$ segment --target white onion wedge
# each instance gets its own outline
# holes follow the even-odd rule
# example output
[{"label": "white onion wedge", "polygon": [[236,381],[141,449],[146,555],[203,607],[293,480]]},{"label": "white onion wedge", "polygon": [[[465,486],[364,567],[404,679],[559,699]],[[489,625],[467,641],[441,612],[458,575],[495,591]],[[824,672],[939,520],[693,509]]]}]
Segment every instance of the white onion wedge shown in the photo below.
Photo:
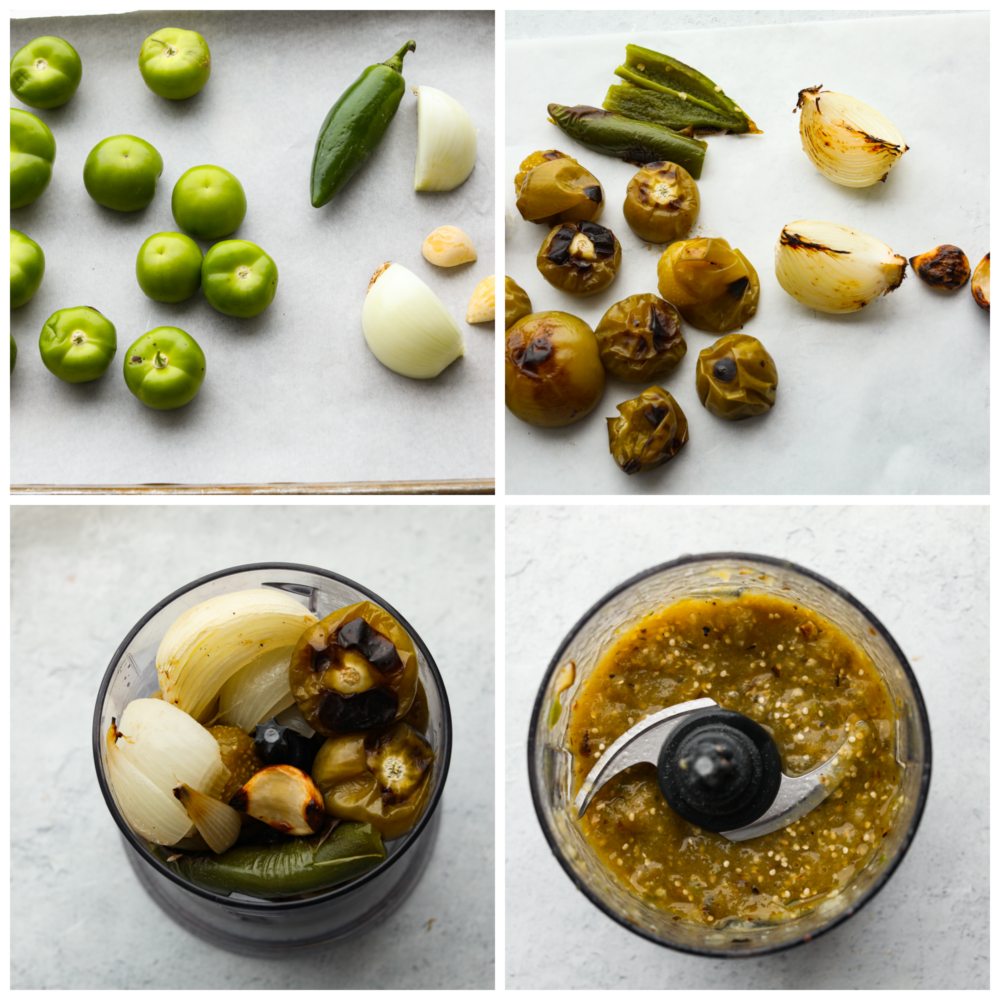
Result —
[{"label": "white onion wedge", "polygon": [[283,646],[269,651],[257,657],[226,681],[219,693],[219,723],[236,726],[245,732],[249,732],[259,723],[264,722],[295,702],[289,686],[289,665],[294,646]]},{"label": "white onion wedge", "polygon": [[217,854],[222,854],[236,842],[242,825],[241,815],[225,803],[209,797],[183,783],[174,790],[174,796],[183,807],[208,846]]},{"label": "white onion wedge", "polygon": [[417,89],[417,150],[414,185],[415,191],[450,191],[461,185],[471,173],[475,165],[477,154],[477,132],[467,111],[458,101],[441,91],[430,87],[422,86]]}]

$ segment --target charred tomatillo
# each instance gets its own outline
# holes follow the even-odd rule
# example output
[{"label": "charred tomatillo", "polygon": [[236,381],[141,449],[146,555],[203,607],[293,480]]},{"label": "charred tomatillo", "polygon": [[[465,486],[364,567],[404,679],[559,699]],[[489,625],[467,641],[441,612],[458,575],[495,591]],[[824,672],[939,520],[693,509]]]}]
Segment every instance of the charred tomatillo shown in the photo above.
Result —
[{"label": "charred tomatillo", "polygon": [[44,254],[40,246],[24,234],[12,229],[10,233],[10,308],[17,308],[26,304],[32,299],[40,286],[44,274],[45,264]]},{"label": "charred tomatillo", "polygon": [[158,96],[175,100],[186,99],[199,92],[208,81],[211,70],[211,58],[208,44],[201,35],[193,31],[175,28],[164,28],[147,38],[141,48],[139,58],[140,72],[147,86]]},{"label": "charred tomatillo", "polygon": [[129,390],[148,407],[161,410],[174,409],[189,403],[197,394],[203,382],[206,368],[205,357],[200,347],[192,337],[180,328],[165,326],[152,330],[138,338],[130,347],[124,358],[124,377]]},{"label": "charred tomatillo", "polygon": [[34,115],[19,109],[10,108],[10,205],[12,209],[26,206],[36,200],[44,191],[50,182],[56,151],[55,139],[47,125]]},{"label": "charred tomatillo", "polygon": [[190,298],[200,287],[203,255],[199,246],[189,237],[180,233],[165,232],[152,235],[141,246],[136,261],[136,278],[141,289],[150,298],[163,303],[176,303]]},{"label": "charred tomatillo", "polygon": [[118,135],[104,139],[93,148],[87,157],[84,168],[84,184],[91,197],[101,205],[119,211],[128,212],[140,210],[148,206],[155,196],[157,183],[163,168],[163,161],[157,150],[143,139],[130,135]]},{"label": "charred tomatillo", "polygon": [[60,310],[51,315],[41,331],[39,346],[43,362],[50,372],[68,383],[82,383],[99,378],[108,368],[116,352],[116,329],[109,319],[92,307],[75,307]]},{"label": "charred tomatillo", "polygon": [[82,76],[82,63],[79,55],[69,42],[55,36],[43,36],[33,40],[16,53],[10,62],[10,90],[21,102],[33,108],[48,109],[59,107],[68,102],[76,92]]},{"label": "charred tomatillo", "polygon": [[201,277],[204,296],[215,309],[227,315],[244,318],[256,316],[265,310],[273,301],[278,281],[278,270],[274,261],[257,245],[247,241],[231,240],[216,244],[207,253],[202,264]]},{"label": "charred tomatillo", "polygon": [[176,183],[172,195],[172,212],[177,225],[187,233],[199,239],[213,240],[232,234],[239,226],[245,217],[247,206],[244,190],[238,179],[224,168],[212,165],[200,165],[188,169]]}]

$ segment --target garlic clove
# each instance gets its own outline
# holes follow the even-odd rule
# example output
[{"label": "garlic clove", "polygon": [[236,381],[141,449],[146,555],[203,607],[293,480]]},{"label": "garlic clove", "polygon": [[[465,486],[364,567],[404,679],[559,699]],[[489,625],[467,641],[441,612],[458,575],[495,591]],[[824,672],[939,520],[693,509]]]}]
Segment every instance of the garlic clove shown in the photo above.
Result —
[{"label": "garlic clove", "polygon": [[945,244],[925,253],[910,258],[910,264],[920,279],[932,287],[950,290],[958,289],[968,281],[970,276],[970,267],[968,259],[961,249],[956,246]]},{"label": "garlic clove", "polygon": [[325,813],[322,796],[310,777],[300,769],[287,765],[272,765],[259,771],[234,795],[229,804],[234,809],[248,814],[285,833],[304,836],[317,831],[322,824]]},{"label": "garlic clove", "polygon": [[972,293],[977,304],[988,312],[990,308],[990,254],[987,253],[975,270],[972,281]]},{"label": "garlic clove", "polygon": [[464,338],[456,322],[444,305],[425,283],[402,265],[387,261],[376,271],[371,280],[362,310],[362,326],[367,344],[377,359],[389,369],[407,377],[422,379],[435,377],[465,352]]},{"label": "garlic clove", "polygon": [[775,271],[778,282],[787,293],[801,303],[820,312],[843,313],[856,311],[898,287],[905,276],[907,261],[885,244],[862,232],[835,223],[804,220],[785,225],[775,249]]},{"label": "garlic clove", "polygon": [[865,187],[886,179],[889,172],[908,149],[899,130],[876,110],[852,97],[821,89],[822,85],[800,91],[797,106],[801,110],[800,133],[803,149],[809,158],[826,177],[844,186]]},{"label": "garlic clove", "polygon": [[415,170],[414,189],[418,191],[448,191],[458,187],[469,177],[475,165],[477,153],[477,132],[468,113],[460,103],[441,91],[430,87],[418,87],[417,91],[417,152]]},{"label": "garlic clove", "polygon": [[495,318],[495,276],[489,276],[481,281],[474,291],[469,304],[465,321],[470,324],[486,322],[493,322]]},{"label": "garlic clove", "polygon": [[425,240],[421,248],[423,256],[432,264],[442,267],[450,267],[476,261],[478,256],[470,238],[465,232],[455,226],[443,226],[433,231]]}]

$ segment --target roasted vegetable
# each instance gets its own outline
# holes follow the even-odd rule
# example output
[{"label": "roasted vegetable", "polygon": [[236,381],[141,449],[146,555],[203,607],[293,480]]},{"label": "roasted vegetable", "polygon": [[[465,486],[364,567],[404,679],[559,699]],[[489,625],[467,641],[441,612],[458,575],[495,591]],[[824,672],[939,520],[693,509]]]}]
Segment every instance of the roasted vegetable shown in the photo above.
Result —
[{"label": "roasted vegetable", "polygon": [[910,266],[924,282],[932,287],[950,290],[958,289],[969,280],[971,272],[969,260],[959,247],[946,244],[920,255],[909,258]]},{"label": "roasted vegetable", "polygon": [[519,419],[536,426],[561,427],[579,420],[592,410],[604,393],[605,371],[601,363],[595,334],[583,320],[562,312],[545,312],[528,315],[519,320],[507,331],[505,355],[505,402],[508,409]]},{"label": "roasted vegetable", "polygon": [[588,106],[567,107],[551,103],[548,108],[551,121],[565,133],[590,150],[638,165],[654,162],[669,161],[683,165],[695,178],[700,177],[707,145],[704,141],[689,138],[653,122],[636,120],[635,116],[629,116]]},{"label": "roasted vegetable", "polygon": [[592,222],[568,222],[556,226],[550,231],[538,253],[536,261],[540,273],[553,286],[569,294],[583,296],[597,293],[611,284],[618,272],[621,262],[621,246],[611,230]]},{"label": "roasted vegetable", "polygon": [[280,832],[301,836],[316,832],[322,824],[324,814],[321,795],[307,773],[288,765],[272,765],[259,771],[240,789],[234,794],[229,803],[235,809],[262,821]]},{"label": "roasted vegetable", "polygon": [[332,613],[303,633],[293,653],[289,671],[291,689],[304,718],[313,729],[328,737],[343,733],[383,727],[404,716],[412,703],[416,687],[418,667],[416,653],[410,638],[391,615],[370,602],[364,601]]},{"label": "roasted vegetable", "polygon": [[672,305],[651,294],[632,296],[614,305],[607,311],[595,330],[601,361],[608,372],[626,381],[649,383],[674,370],[686,353],[687,346],[680,328],[680,316]]},{"label": "roasted vegetable", "polygon": [[526,292],[515,282],[509,277],[505,276],[505,330],[510,328],[518,320],[532,312],[531,302]]},{"label": "roasted vegetable", "polygon": [[234,892],[258,898],[285,898],[330,888],[366,873],[383,861],[387,854],[378,831],[367,823],[346,822],[339,824],[319,846],[314,846],[320,838],[293,838],[277,844],[233,847],[220,857],[205,854],[181,855],[156,847],[153,852],[178,876],[202,888],[226,896]]},{"label": "roasted vegetable", "polygon": [[708,411],[726,420],[740,420],[767,412],[775,405],[778,376],[773,359],[757,339],[743,334],[729,334],[700,353],[697,366],[696,383],[699,399]]},{"label": "roasted vegetable", "polygon": [[561,222],[578,221],[597,221],[603,209],[604,194],[599,181],[575,160],[556,150],[534,152],[522,162],[514,181],[518,210],[524,220],[548,226]]},{"label": "roasted vegetable", "polygon": [[990,256],[988,252],[977,266],[973,276],[971,290],[976,303],[987,312],[990,308]]},{"label": "roasted vegetable", "polygon": [[685,415],[671,395],[659,386],[652,386],[635,398],[618,405],[620,417],[607,419],[610,451],[618,466],[629,475],[654,469],[671,460],[688,440],[688,425]]},{"label": "roasted vegetable", "polygon": [[221,801],[228,802],[237,791],[256,773],[263,768],[265,763],[279,763],[279,761],[262,761],[255,751],[255,744],[253,739],[236,726],[226,725],[217,725],[209,728],[209,732],[219,744],[222,762],[231,774],[220,795]]},{"label": "roasted vegetable", "polygon": [[283,726],[273,717],[265,723],[257,724],[255,730],[255,737],[252,743],[258,756],[266,765],[285,764],[309,772],[322,738],[304,736],[287,726]]},{"label": "roasted vegetable", "polygon": [[406,723],[398,723],[380,735],[353,734],[328,740],[320,750],[313,767],[313,779],[322,793],[327,812],[336,818],[369,822],[388,840],[402,836],[417,822],[426,807],[431,791],[429,776],[434,757],[433,749],[427,739]]},{"label": "roasted vegetable", "polygon": [[675,163],[656,162],[645,165],[628,183],[623,210],[627,224],[638,237],[651,243],[667,243],[684,238],[697,220],[700,208],[700,199],[697,185],[688,171]]},{"label": "roasted vegetable", "polygon": [[700,330],[717,333],[725,333],[739,328],[755,314],[759,295],[759,281],[755,269],[739,250],[732,249],[726,240],[719,238],[701,238],[673,243],[663,254],[657,266],[660,295],[676,307],[684,319]]}]

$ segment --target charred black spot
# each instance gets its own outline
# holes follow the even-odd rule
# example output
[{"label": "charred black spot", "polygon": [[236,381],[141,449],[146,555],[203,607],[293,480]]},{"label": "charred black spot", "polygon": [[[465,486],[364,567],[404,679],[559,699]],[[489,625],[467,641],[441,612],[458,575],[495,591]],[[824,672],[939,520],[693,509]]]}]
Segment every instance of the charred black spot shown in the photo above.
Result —
[{"label": "charred black spot", "polygon": [[826,246],[801,239],[798,235],[790,232],[787,229],[782,231],[780,239],[780,244],[784,246],[807,249],[825,252],[841,254],[849,254],[851,251],[843,250],[835,250]]},{"label": "charred black spot", "polygon": [[318,673],[325,672],[333,663],[333,657],[332,646],[328,646],[320,650],[313,649],[311,656],[312,669]]},{"label": "charred black spot", "polygon": [[402,669],[403,664],[393,643],[385,636],[370,626],[365,619],[358,617],[344,625],[338,632],[337,640],[341,648],[357,650],[372,665],[384,674]]},{"label": "charred black spot", "polygon": [[568,225],[562,227],[551,239],[546,256],[548,260],[558,265],[563,265],[570,260],[569,248],[576,233],[574,228]]},{"label": "charred black spot", "polygon": [[668,319],[669,329],[662,321],[660,312],[654,305],[651,311],[650,327],[653,337],[653,348],[658,353],[666,352],[671,346],[674,341],[673,323]]},{"label": "charred black spot", "polygon": [[634,457],[627,460],[621,467],[625,473],[630,475],[639,471],[641,467],[641,462]]},{"label": "charred black spot", "polygon": [[648,422],[656,429],[662,422],[669,414],[669,408],[654,405],[649,407],[644,410],[644,415]]},{"label": "charred black spot", "polygon": [[743,296],[750,282],[749,276],[744,276],[734,281],[728,286],[727,290],[730,295],[735,301],[739,301]]},{"label": "charred black spot", "polygon": [[718,382],[729,383],[733,381],[737,374],[737,366],[735,360],[729,356],[721,359],[714,364],[712,375]]},{"label": "charred black spot", "polygon": [[600,204],[603,199],[603,193],[600,185],[595,185],[584,188],[584,192],[588,198],[596,204]]},{"label": "charred black spot", "polygon": [[353,732],[389,725],[395,718],[398,707],[398,696],[387,688],[372,688],[367,691],[345,695],[326,688],[320,696],[316,713],[319,722],[328,732]]},{"label": "charred black spot", "polygon": [[611,230],[592,222],[581,222],[578,230],[592,242],[598,256],[607,257],[613,256],[615,240]]},{"label": "charred black spot", "polygon": [[535,336],[519,353],[515,352],[512,357],[515,364],[521,369],[535,369],[551,358],[554,352],[554,347],[550,335],[543,333]]}]

